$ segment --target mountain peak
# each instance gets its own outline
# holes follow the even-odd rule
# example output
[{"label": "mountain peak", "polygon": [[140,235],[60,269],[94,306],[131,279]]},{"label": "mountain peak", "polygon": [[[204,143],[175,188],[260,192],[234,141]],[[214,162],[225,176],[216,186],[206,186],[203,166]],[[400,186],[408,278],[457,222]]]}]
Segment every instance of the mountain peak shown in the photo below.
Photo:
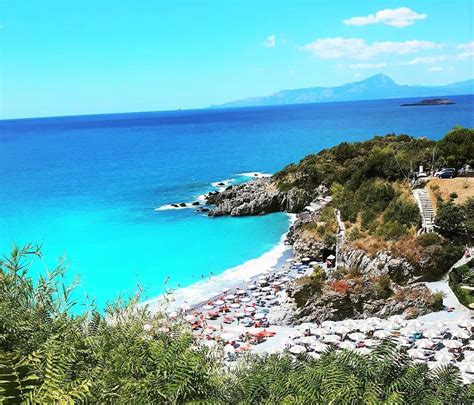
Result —
[{"label": "mountain peak", "polygon": [[395,81],[391,78],[383,73],[380,73],[363,80],[364,83],[366,83],[381,85],[396,85]]}]

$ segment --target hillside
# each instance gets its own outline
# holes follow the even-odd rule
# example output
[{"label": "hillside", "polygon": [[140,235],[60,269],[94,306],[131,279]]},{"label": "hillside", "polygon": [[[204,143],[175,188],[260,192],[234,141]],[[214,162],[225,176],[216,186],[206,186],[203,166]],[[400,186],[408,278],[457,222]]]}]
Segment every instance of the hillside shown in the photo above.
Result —
[{"label": "hillside", "polygon": [[280,91],[266,96],[247,98],[215,106],[212,108],[221,108],[251,106],[265,106],[295,104],[341,101],[347,101],[379,99],[418,97],[443,96],[470,94],[474,94],[474,80],[469,80],[450,84],[442,86],[421,86],[399,85],[389,77],[383,74],[378,74],[364,80],[333,87],[315,87]]}]

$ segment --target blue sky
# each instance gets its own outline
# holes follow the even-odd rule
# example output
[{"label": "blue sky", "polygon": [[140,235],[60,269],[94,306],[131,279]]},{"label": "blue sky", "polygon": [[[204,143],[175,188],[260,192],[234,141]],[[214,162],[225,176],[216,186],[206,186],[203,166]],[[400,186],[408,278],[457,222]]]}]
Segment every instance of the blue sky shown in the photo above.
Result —
[{"label": "blue sky", "polygon": [[473,78],[474,1],[468,0],[393,1],[371,0],[324,1],[308,0],[267,1],[263,0],[190,0],[120,1],[0,0],[0,42],[1,118],[87,114],[134,111],[151,111],[184,108],[198,108],[246,97],[268,94],[282,89],[317,86],[332,86],[358,80],[380,72],[385,73],[401,84],[443,84]]}]

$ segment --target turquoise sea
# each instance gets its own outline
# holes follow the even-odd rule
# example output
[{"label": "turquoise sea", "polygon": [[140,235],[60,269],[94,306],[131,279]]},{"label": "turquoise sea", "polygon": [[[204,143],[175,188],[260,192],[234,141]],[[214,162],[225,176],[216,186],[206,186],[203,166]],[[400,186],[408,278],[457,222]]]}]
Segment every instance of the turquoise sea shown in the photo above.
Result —
[{"label": "turquoise sea", "polygon": [[355,141],[389,133],[404,133],[438,139],[455,125],[474,127],[473,108],[474,96],[452,97],[457,105],[428,107],[399,107],[410,99],[331,103],[292,106],[120,114],[0,121],[0,251],[6,253],[13,243],[35,242],[43,244],[43,252],[50,266],[63,255],[70,266],[68,273],[70,278],[78,276],[81,283],[77,296],[82,300],[87,292],[101,307],[120,293],[129,295],[142,288],[144,298],[154,297],[163,291],[163,282],[168,279],[168,287],[186,286],[258,257],[275,247],[288,226],[288,218],[284,213],[252,218],[209,218],[190,209],[155,210],[170,203],[195,201],[198,196],[215,188],[211,184],[222,180],[245,181],[244,173],[271,173],[314,152],[343,141]]}]

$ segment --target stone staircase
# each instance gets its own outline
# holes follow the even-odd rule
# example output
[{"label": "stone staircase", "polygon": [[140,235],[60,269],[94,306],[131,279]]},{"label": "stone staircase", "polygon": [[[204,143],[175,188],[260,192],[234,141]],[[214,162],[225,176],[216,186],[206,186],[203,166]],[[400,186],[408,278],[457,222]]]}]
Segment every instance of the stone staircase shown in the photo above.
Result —
[{"label": "stone staircase", "polygon": [[412,191],[415,199],[419,208],[422,219],[422,227],[421,232],[433,232],[435,227],[434,221],[435,217],[435,213],[430,199],[428,193],[428,191],[424,188],[420,189],[415,189]]}]

